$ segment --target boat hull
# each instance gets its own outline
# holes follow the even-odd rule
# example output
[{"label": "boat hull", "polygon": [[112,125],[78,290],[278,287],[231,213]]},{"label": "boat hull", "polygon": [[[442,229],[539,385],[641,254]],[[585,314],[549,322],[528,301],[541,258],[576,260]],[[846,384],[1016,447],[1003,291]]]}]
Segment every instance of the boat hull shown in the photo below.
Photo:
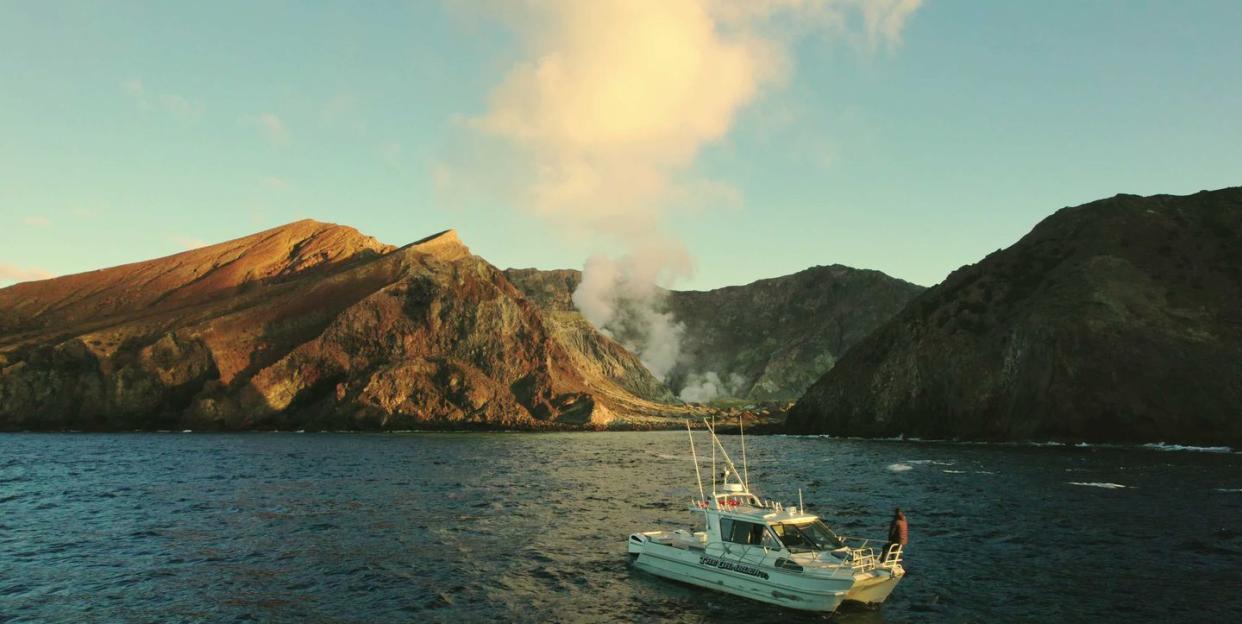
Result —
[{"label": "boat hull", "polygon": [[785,572],[758,559],[732,558],[725,555],[712,555],[701,549],[683,549],[648,541],[640,544],[630,541],[629,548],[635,568],[666,578],[771,604],[793,609],[820,612],[834,612],[846,598],[855,581],[852,577],[828,578]]},{"label": "boat hull", "polygon": [[893,591],[903,575],[900,571],[893,572],[878,570],[857,578],[855,583],[846,596],[844,600],[869,605],[878,605],[883,603]]}]

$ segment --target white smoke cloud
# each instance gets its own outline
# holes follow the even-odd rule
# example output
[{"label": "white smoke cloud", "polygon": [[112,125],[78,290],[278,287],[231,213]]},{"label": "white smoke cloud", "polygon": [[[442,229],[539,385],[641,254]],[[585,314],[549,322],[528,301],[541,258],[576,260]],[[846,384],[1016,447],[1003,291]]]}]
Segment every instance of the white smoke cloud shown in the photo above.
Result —
[{"label": "white smoke cloud", "polygon": [[658,378],[665,379],[678,361],[684,327],[664,307],[667,292],[657,284],[674,281],[691,273],[691,264],[688,256],[680,246],[669,243],[662,246],[647,245],[634,253],[614,259],[604,255],[596,255],[589,258],[584,268],[582,281],[572,296],[575,305],[592,324],[639,356],[645,366]]},{"label": "white smoke cloud", "polygon": [[761,86],[783,75],[780,49],[771,42],[740,29],[724,32],[711,12],[712,4],[703,0],[648,1],[644,0],[567,0],[528,3],[529,14],[523,34],[530,48],[530,60],[516,64],[492,94],[489,112],[472,122],[482,131],[520,145],[531,159],[531,183],[524,194],[527,203],[537,214],[583,222],[591,229],[622,237],[642,236],[656,224],[676,183],[672,176],[692,163],[702,146],[722,138],[733,125],[736,113],[758,95]]},{"label": "white smoke cloud", "polygon": [[746,379],[737,373],[731,374],[727,380],[722,380],[716,372],[710,371],[702,374],[692,374],[686,381],[679,395],[680,399],[686,402],[702,403],[723,397],[737,397],[745,387]]},{"label": "white smoke cloud", "polygon": [[731,204],[741,203],[737,192],[723,183],[692,178],[687,171],[704,148],[726,137],[741,111],[790,74],[789,48],[797,38],[815,32],[848,34],[850,22],[860,20],[868,41],[895,43],[920,0],[528,0],[522,3],[489,4],[511,25],[526,48],[525,59],[513,65],[491,94],[485,114],[465,120],[468,126],[502,143],[496,150],[480,150],[481,158],[505,158],[508,162],[491,167],[523,207],[595,245],[606,243],[629,251],[619,258],[591,257],[573,301],[591,322],[633,349],[657,376],[664,378],[679,356],[682,327],[664,310],[661,290],[690,275],[691,265],[683,248],[662,232],[663,216],[671,209],[699,203],[692,199],[706,189]]}]

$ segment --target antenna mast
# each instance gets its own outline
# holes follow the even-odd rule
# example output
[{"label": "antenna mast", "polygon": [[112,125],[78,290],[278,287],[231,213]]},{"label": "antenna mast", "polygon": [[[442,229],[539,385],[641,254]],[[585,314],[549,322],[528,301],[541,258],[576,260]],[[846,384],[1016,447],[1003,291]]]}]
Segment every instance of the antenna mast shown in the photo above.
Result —
[{"label": "antenna mast", "polygon": [[[712,479],[713,501],[716,494],[716,446],[713,442],[712,447]],[[711,434],[714,442],[715,437],[714,430],[714,414],[712,420],[713,425],[709,426],[709,431]],[[705,426],[707,423],[705,419]]]},{"label": "antenna mast", "polygon": [[700,492],[701,500],[706,500],[699,464],[698,464],[694,441],[690,426],[690,422],[687,418],[686,424],[688,435],[690,439],[690,447],[695,468],[697,485]]},{"label": "antenna mast", "polygon": [[742,415],[739,412],[739,435],[741,439],[741,445],[743,464],[743,480],[747,491],[749,491],[748,465],[746,455],[746,448],[744,434],[744,423]]},{"label": "antenna mast", "polygon": [[[729,471],[740,478],[740,474],[736,469],[736,467],[714,431],[714,425],[709,425],[706,419],[704,419],[705,426],[709,427],[709,432],[714,443],[713,448],[713,475],[715,470],[714,455],[715,451],[718,447],[720,452],[726,463],[728,470],[725,474]],[[714,483],[713,481],[713,490],[715,495]]]}]

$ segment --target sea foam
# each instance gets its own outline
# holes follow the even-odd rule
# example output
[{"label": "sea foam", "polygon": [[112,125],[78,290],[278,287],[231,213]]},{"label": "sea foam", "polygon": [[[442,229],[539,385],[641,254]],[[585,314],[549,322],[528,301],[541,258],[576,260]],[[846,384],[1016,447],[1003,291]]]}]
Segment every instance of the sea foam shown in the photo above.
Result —
[{"label": "sea foam", "polygon": [[1167,444],[1160,442],[1161,443],[1143,444],[1143,448],[1162,451],[1183,451],[1213,453],[1231,453],[1233,448],[1225,446],[1196,446],[1173,444]]}]

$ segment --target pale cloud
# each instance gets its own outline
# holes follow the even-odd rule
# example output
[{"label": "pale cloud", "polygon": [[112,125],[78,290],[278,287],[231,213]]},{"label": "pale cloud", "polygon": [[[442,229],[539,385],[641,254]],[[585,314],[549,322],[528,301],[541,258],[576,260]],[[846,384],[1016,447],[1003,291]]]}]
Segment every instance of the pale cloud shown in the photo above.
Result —
[{"label": "pale cloud", "polygon": [[368,131],[368,123],[362,113],[362,107],[360,99],[354,94],[349,92],[341,92],[328,99],[320,108],[320,119],[323,124],[330,127],[348,129],[359,135],[365,135]]},{"label": "pale cloud", "polygon": [[869,41],[874,45],[878,42],[886,43],[890,48],[900,43],[902,34],[907,21],[922,4],[924,0],[860,0],[859,4],[863,13]]},{"label": "pale cloud", "polygon": [[292,185],[288,179],[277,176],[264,176],[260,178],[260,183],[265,187],[271,190],[278,191],[282,191],[289,190]]},{"label": "pale cloud", "polygon": [[402,146],[396,142],[388,142],[380,147],[380,153],[385,162],[392,166],[396,166],[400,164],[403,151]]},{"label": "pale cloud", "polygon": [[7,282],[19,282],[48,279],[55,277],[54,273],[35,267],[24,267],[12,264],[4,263],[0,263],[0,281]]},{"label": "pale cloud", "polygon": [[126,93],[141,104],[146,104],[146,97],[145,88],[141,80],[134,79],[123,81],[121,85]]},{"label": "pale cloud", "polygon": [[515,190],[520,202],[536,214],[623,239],[653,231],[667,211],[706,186],[700,180],[688,185],[682,177],[705,147],[723,142],[744,110],[787,79],[793,70],[790,49],[797,38],[813,33],[863,37],[872,45],[898,43],[905,24],[922,0],[747,0],[532,0],[501,11],[528,47],[527,59],[515,64],[491,93],[487,113],[465,121],[470,128],[515,147],[529,183]]},{"label": "pale cloud", "polygon": [[682,181],[670,194],[670,202],[675,204],[684,210],[692,212],[717,211],[738,211],[744,206],[744,196],[742,190],[736,186],[727,182],[705,178],[699,178]]},{"label": "pale cloud", "polygon": [[[676,208],[705,219],[708,209],[741,207],[742,192],[726,183],[693,176],[692,167],[705,148],[723,143],[744,111],[785,83],[793,71],[792,48],[799,38],[814,34],[866,40],[868,50],[882,42],[894,47],[919,0],[532,0],[492,6],[513,28],[528,51],[491,91],[486,112],[464,122],[491,143],[454,167],[436,165],[431,171],[435,188],[497,186],[520,205],[564,230],[582,232],[594,244],[617,244],[629,252],[615,258],[596,254],[587,261],[573,302],[591,323],[635,351],[652,372],[662,379],[679,360],[682,326],[667,310],[659,284],[669,286],[693,273],[693,262],[683,245],[664,231],[667,214]],[[471,174],[482,180],[462,180]]]},{"label": "pale cloud", "polygon": [[22,223],[27,226],[32,227],[43,228],[50,227],[52,223],[46,216],[31,215],[23,218]]},{"label": "pale cloud", "polygon": [[196,238],[178,234],[168,235],[168,240],[183,250],[187,251],[207,246],[209,243]]},{"label": "pale cloud", "polygon": [[431,174],[433,187],[437,193],[448,193],[454,186],[454,180],[455,176],[453,168],[449,165],[444,163],[435,163],[431,168]]},{"label": "pale cloud", "polygon": [[149,91],[141,80],[131,79],[121,83],[122,90],[132,99],[141,111],[159,111],[184,121],[196,120],[202,115],[202,106],[185,97],[174,93],[156,92]]},{"label": "pale cloud", "polygon": [[473,120],[474,127],[523,147],[533,159],[532,183],[526,194],[527,204],[538,213],[556,219],[585,219],[614,227],[619,223],[631,224],[637,233],[651,229],[672,186],[671,175],[691,164],[702,147],[724,137],[739,110],[757,96],[762,85],[780,78],[784,64],[779,50],[768,41],[745,33],[723,33],[703,0],[567,2],[532,4],[545,26],[524,32],[532,49],[531,60],[516,65],[492,94],[488,114]]},{"label": "pale cloud", "polygon": [[100,199],[90,200],[79,203],[70,209],[69,214],[74,220],[81,221],[91,221],[97,219],[108,212],[110,208],[108,201]]},{"label": "pale cloud", "polygon": [[[814,33],[856,41],[861,40],[870,50],[882,45],[892,49],[900,44],[905,25],[924,0],[715,0],[711,2],[712,12],[722,24],[731,27],[751,28],[761,23],[766,36],[788,39]],[[861,20],[861,36],[854,24]]]},{"label": "pale cloud", "polygon": [[335,95],[324,103],[321,109],[321,117],[326,121],[332,122],[344,117],[351,116],[358,110],[358,100],[353,94],[341,92]]},{"label": "pale cloud", "polygon": [[290,134],[284,121],[276,113],[264,112],[254,116],[242,119],[242,121],[247,124],[258,128],[263,135],[271,142],[277,144],[282,144],[287,143],[290,139]]}]

